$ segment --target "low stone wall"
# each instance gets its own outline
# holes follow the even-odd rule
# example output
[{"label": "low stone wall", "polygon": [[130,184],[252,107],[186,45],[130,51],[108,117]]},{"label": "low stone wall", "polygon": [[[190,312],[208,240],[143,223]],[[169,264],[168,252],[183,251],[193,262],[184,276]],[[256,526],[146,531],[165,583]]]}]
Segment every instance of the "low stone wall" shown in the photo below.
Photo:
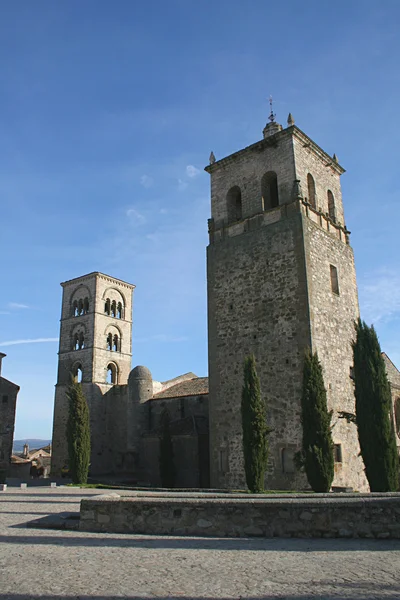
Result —
[{"label": "low stone wall", "polygon": [[221,537],[325,537],[400,538],[400,494],[347,494],[255,496],[249,495],[207,494],[137,493],[121,496],[113,494],[81,499],[80,529],[86,531],[167,535],[211,536]]}]

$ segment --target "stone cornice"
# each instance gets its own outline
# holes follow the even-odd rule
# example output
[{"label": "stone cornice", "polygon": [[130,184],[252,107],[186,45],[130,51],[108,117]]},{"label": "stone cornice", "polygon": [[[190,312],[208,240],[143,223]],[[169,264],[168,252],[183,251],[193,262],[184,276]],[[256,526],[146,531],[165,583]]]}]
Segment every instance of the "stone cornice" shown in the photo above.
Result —
[{"label": "stone cornice", "polygon": [[326,162],[326,166],[331,167],[340,174],[344,173],[345,169],[341,166],[308,136],[296,126],[294,125],[282,130],[273,135],[259,141],[219,160],[212,164],[207,165],[204,170],[211,174],[216,171],[221,167],[229,165],[249,153],[256,151],[261,151],[267,147],[273,147],[277,146],[280,140],[291,136],[295,137],[302,143],[304,147],[308,147],[312,151],[322,160]]},{"label": "stone cornice", "polygon": [[98,279],[102,279],[111,283],[115,283],[123,287],[130,289],[135,289],[136,286],[124,281],[107,275],[100,272],[94,272],[63,282],[60,284],[62,287],[66,287],[72,284],[80,283],[86,281],[98,278]]}]

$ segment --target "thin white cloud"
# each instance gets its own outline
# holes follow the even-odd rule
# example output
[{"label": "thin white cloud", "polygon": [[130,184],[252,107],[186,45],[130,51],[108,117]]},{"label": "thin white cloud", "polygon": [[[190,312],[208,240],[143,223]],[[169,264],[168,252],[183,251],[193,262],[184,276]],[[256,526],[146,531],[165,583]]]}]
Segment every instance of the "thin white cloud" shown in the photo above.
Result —
[{"label": "thin white cloud", "polygon": [[362,318],[371,323],[386,322],[396,319],[400,316],[400,272],[385,270],[374,274],[373,272],[368,276],[369,283],[362,282],[359,287],[361,314]]},{"label": "thin white cloud", "polygon": [[146,217],[141,213],[137,210],[133,208],[129,208],[126,213],[128,217],[132,220],[133,223],[137,225],[141,225],[145,223],[146,221]]},{"label": "thin white cloud", "polygon": [[186,189],[188,185],[188,183],[181,179],[178,179],[178,190],[182,191]]},{"label": "thin white cloud", "polygon": [[194,165],[189,165],[187,166],[186,167],[186,174],[189,178],[193,178],[200,174],[200,170],[193,166]]},{"label": "thin white cloud", "polygon": [[154,180],[149,176],[145,174],[140,177],[140,183],[143,187],[147,189],[153,186]]},{"label": "thin white cloud", "polygon": [[59,338],[38,338],[34,339],[31,339],[13,340],[2,342],[0,342],[0,346],[8,346],[24,344],[40,343],[57,342],[59,341]]},{"label": "thin white cloud", "polygon": [[28,305],[20,303],[13,302],[9,302],[8,305],[8,307],[15,309],[26,309],[30,308]]}]

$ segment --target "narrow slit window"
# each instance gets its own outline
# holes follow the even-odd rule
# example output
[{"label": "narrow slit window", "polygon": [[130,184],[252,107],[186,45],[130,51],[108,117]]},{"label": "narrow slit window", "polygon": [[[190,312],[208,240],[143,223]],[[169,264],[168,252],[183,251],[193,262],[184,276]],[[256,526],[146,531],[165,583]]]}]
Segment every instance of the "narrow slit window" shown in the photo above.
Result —
[{"label": "narrow slit window", "polygon": [[339,295],[339,291],[338,274],[337,269],[334,265],[330,265],[330,270],[331,288],[332,292],[338,295]]},{"label": "narrow slit window", "polygon": [[341,463],[343,462],[342,457],[342,448],[341,444],[334,444],[334,459],[335,463]]}]

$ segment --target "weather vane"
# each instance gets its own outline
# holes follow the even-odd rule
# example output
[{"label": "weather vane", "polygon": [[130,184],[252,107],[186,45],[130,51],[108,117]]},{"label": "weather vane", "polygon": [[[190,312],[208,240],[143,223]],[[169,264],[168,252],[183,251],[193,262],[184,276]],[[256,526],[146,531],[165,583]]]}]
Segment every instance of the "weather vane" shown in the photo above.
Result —
[{"label": "weather vane", "polygon": [[270,110],[270,114],[268,118],[272,124],[275,120],[276,114],[274,114],[273,109],[273,100],[271,94],[269,98]]}]

